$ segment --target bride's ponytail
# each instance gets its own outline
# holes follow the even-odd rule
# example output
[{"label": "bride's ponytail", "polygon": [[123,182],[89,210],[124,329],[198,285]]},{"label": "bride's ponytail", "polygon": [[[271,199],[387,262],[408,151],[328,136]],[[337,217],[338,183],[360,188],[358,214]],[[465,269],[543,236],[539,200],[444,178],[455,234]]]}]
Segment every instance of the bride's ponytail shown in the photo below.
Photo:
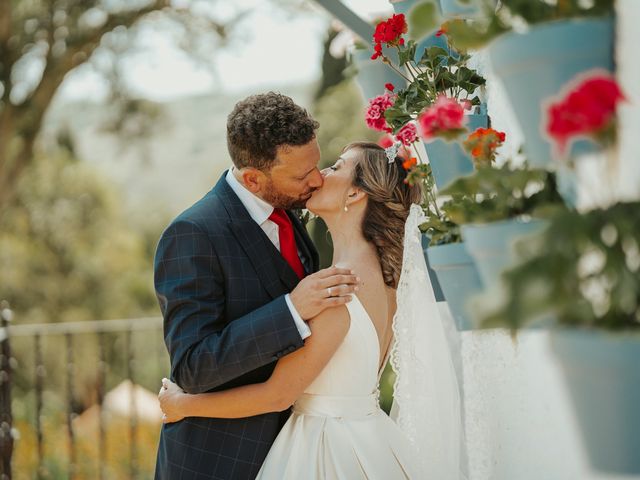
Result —
[{"label": "bride's ponytail", "polygon": [[389,163],[384,149],[375,143],[356,142],[346,146],[345,151],[356,147],[362,154],[362,158],[357,162],[354,172],[354,185],[363,190],[368,196],[368,203],[363,220],[362,229],[364,237],[375,245],[380,262],[385,284],[393,288],[397,288],[402,265],[404,226],[412,203],[421,203],[421,190],[419,186],[411,186],[405,183],[406,173],[402,165],[402,159],[397,156],[394,162]]}]

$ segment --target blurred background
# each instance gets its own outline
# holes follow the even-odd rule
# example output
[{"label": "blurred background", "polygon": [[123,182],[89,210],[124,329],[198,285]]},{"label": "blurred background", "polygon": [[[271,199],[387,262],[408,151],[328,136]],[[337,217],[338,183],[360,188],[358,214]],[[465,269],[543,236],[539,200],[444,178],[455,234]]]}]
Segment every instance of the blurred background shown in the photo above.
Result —
[{"label": "blurred background", "polygon": [[[152,478],[161,421],[156,396],[162,376],[168,375],[168,358],[162,336],[162,325],[153,289],[152,264],[157,238],[171,219],[206,193],[230,164],[225,141],[226,116],[237,101],[253,93],[275,90],[289,96],[312,112],[321,125],[319,136],[323,166],[334,161],[344,144],[357,139],[379,140],[364,124],[364,99],[353,79],[356,70],[347,54],[354,39],[317,4],[303,0],[154,0],[0,0],[0,293],[2,321],[1,340],[10,332],[11,342],[2,342],[0,388],[0,439],[3,459],[13,453],[13,478]],[[344,2],[365,19],[386,16],[391,10],[387,0],[353,0]],[[314,220],[310,225],[326,265],[331,259],[325,227]],[[392,379],[385,377],[383,403],[388,409]]]}]

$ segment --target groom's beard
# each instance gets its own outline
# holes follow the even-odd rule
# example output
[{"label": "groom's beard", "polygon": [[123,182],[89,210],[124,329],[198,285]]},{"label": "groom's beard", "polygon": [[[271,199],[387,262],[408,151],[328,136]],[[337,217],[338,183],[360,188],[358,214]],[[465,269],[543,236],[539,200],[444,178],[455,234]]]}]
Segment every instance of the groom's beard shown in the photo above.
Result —
[{"label": "groom's beard", "polygon": [[306,203],[316,189],[312,189],[303,195],[296,197],[289,196],[277,190],[270,179],[263,194],[263,200],[264,200],[275,208],[279,208],[287,210],[294,209],[301,209],[305,208]]}]

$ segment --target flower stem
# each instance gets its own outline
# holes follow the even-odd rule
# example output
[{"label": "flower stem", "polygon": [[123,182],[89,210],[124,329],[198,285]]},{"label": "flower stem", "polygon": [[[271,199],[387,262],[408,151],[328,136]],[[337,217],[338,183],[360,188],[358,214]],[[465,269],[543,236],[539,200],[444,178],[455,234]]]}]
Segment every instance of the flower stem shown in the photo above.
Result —
[{"label": "flower stem", "polygon": [[412,80],[407,77],[407,76],[403,74],[403,72],[398,69],[386,56],[382,57],[387,65],[398,74],[408,82],[412,83]]},{"label": "flower stem", "polygon": [[[427,180],[427,193],[428,201],[434,208],[436,214],[438,218],[442,218],[441,213],[438,207],[436,197],[434,191],[435,183],[433,177],[433,172]],[[417,147],[414,147],[414,150],[418,159],[420,164],[425,164],[421,156]]]}]

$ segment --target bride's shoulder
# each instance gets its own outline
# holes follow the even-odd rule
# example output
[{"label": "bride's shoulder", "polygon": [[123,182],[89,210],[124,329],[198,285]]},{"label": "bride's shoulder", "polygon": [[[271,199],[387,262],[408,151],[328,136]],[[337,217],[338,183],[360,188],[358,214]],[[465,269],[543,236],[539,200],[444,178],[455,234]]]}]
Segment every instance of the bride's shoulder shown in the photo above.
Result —
[{"label": "bride's shoulder", "polygon": [[308,322],[308,323],[313,335],[317,331],[322,333],[324,335],[332,335],[343,339],[349,329],[351,320],[347,305],[341,305],[333,307],[329,307]]}]

